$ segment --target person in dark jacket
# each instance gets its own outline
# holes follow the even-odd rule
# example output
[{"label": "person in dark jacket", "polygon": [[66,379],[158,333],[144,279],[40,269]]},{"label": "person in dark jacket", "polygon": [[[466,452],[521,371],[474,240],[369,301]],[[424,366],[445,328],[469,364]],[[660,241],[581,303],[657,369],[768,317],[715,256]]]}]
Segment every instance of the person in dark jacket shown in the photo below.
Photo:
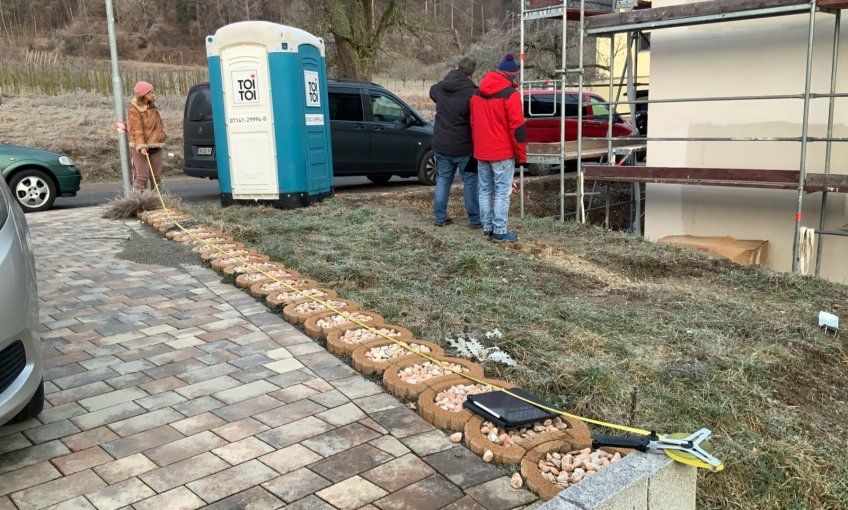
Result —
[{"label": "person in dark jacket", "polygon": [[496,71],[488,72],[481,81],[479,88],[470,101],[472,135],[475,157],[478,161],[479,201],[483,233],[495,242],[508,242],[517,240],[517,233],[508,231],[507,226],[511,188],[516,164],[523,165],[526,161],[526,137],[522,101],[518,90],[519,68],[512,53],[507,53]]},{"label": "person in dark jacket", "polygon": [[436,158],[438,173],[434,201],[434,224],[439,227],[450,224],[454,221],[447,215],[447,207],[451,188],[457,168],[463,181],[463,188],[466,211],[472,228],[480,228],[477,176],[475,172],[468,171],[467,166],[472,154],[472,145],[469,112],[469,101],[477,86],[470,80],[476,69],[476,61],[469,57],[464,57],[458,62],[458,67],[447,74],[444,79],[431,87],[429,96],[436,104],[436,112],[433,142],[432,146]]}]

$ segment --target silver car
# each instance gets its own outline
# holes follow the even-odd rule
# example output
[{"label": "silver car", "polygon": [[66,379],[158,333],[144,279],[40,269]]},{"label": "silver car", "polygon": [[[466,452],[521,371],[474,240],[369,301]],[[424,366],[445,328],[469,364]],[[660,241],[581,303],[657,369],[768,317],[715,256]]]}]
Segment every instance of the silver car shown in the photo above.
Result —
[{"label": "silver car", "polygon": [[35,264],[33,257],[29,232],[23,212],[13,198],[4,180],[0,178],[0,425],[9,421],[20,421],[36,415],[42,410],[44,402],[43,374],[39,327]]}]

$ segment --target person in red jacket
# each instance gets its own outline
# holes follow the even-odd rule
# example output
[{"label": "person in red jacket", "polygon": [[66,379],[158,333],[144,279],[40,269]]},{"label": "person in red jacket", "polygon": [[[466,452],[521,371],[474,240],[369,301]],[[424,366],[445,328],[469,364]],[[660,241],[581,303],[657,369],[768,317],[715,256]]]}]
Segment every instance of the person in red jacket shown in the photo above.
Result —
[{"label": "person in red jacket", "polygon": [[526,144],[525,123],[521,96],[518,90],[519,68],[512,53],[507,53],[496,71],[490,71],[483,78],[470,103],[470,113],[474,156],[478,161],[478,182],[480,214],[484,235],[495,242],[509,242],[517,240],[517,234],[507,230],[507,224],[512,181],[516,164],[523,165],[526,160]]}]

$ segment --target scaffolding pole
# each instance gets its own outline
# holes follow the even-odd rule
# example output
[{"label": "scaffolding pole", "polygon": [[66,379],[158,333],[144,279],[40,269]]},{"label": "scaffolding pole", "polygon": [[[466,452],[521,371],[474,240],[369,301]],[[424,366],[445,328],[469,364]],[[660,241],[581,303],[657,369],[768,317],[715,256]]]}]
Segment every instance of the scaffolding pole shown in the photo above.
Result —
[{"label": "scaffolding pole", "polygon": [[806,166],[808,143],[810,101],[815,25],[816,3],[811,1],[809,12],[807,55],[805,74],[805,84],[802,126],[802,134],[797,202],[795,221],[795,229],[792,254],[792,273],[797,272],[799,261],[799,251],[801,236],[801,223],[803,215],[803,209],[804,187],[806,179]]},{"label": "scaffolding pole", "polygon": [[[838,70],[839,47],[841,27],[841,10],[835,12],[831,76],[827,134],[828,141],[826,145],[824,174],[829,174],[831,169],[832,149],[833,123],[834,122],[836,91],[836,83]],[[815,275],[819,278],[821,269],[821,260],[823,249],[825,230],[825,219],[827,211],[828,191],[824,190],[822,193],[819,223],[819,227],[817,231],[817,240],[815,270]]]}]

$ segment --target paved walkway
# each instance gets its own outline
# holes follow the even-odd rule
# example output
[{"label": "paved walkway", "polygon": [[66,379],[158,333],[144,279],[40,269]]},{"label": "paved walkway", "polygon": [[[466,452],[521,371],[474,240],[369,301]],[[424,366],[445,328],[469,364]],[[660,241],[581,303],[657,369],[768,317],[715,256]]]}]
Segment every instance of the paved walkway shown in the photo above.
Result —
[{"label": "paved walkway", "polygon": [[[0,510],[13,508],[114,509],[242,508],[333,509],[510,509],[536,505],[536,497],[525,490],[512,490],[505,471],[485,463],[464,447],[457,446],[401,403],[245,293],[226,283],[176,243],[170,243],[177,264],[155,265],[132,262],[140,254],[127,246],[150,246],[166,242],[140,223],[101,220],[98,207],[41,213],[28,216],[38,261],[45,372],[46,407],[38,418],[0,428]],[[140,249],[143,260],[154,260],[155,249]]]}]

